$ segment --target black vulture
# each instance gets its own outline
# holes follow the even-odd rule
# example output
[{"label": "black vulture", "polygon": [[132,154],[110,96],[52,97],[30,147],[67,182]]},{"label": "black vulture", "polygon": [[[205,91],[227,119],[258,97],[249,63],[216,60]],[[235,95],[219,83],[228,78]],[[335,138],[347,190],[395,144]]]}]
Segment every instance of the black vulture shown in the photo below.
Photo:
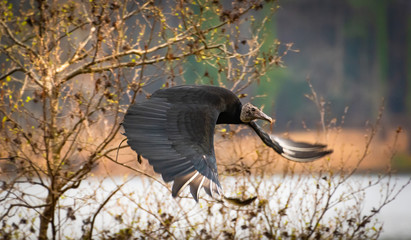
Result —
[{"label": "black vulture", "polygon": [[286,158],[295,161],[304,162],[311,161],[324,156],[332,152],[331,150],[325,150],[326,145],[302,143],[271,136],[262,130],[255,120],[260,119],[272,122],[272,119],[250,103],[242,104],[237,96],[229,90],[221,87],[203,85],[199,86],[189,85],[183,85],[155,91],[149,99],[131,105],[124,118],[123,125],[129,146],[140,155],[147,159],[153,167],[155,172],[160,173],[165,182],[174,181],[172,189],[172,196],[176,197],[186,186],[190,186],[191,194],[197,202],[202,187],[212,198],[215,193],[220,194],[221,188],[218,178],[217,167],[213,143],[215,124],[247,124],[257,133],[264,143]]}]

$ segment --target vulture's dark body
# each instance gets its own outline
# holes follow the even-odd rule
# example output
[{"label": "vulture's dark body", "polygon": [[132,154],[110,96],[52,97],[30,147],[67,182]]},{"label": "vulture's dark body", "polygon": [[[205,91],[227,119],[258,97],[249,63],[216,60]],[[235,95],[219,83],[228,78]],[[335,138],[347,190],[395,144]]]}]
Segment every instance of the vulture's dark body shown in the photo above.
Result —
[{"label": "vulture's dark body", "polygon": [[212,181],[219,186],[218,175],[213,143],[214,128],[216,123],[240,123],[241,102],[232,92],[223,88],[208,86],[180,86],[157,91],[147,100],[130,107],[123,123],[130,147],[148,160],[156,172],[161,173],[163,178],[167,182],[196,171]]},{"label": "vulture's dark body", "polygon": [[[327,154],[332,151],[322,151],[325,145],[299,144],[288,140],[284,141],[285,147],[274,140],[259,127],[254,121],[243,123],[240,118],[242,105],[237,96],[229,90],[223,88],[211,86],[179,86],[156,91],[149,99],[132,105],[125,116],[123,124],[130,147],[149,161],[156,172],[160,173],[166,182],[174,181],[172,193],[175,197],[188,183],[192,194],[197,201],[199,191],[203,186],[208,194],[213,195],[213,191],[219,193],[220,184],[218,178],[217,167],[213,143],[214,129],[216,124],[248,124],[268,146],[272,147],[278,153],[292,160],[299,161],[311,161]],[[290,145],[291,150],[284,149]]]}]

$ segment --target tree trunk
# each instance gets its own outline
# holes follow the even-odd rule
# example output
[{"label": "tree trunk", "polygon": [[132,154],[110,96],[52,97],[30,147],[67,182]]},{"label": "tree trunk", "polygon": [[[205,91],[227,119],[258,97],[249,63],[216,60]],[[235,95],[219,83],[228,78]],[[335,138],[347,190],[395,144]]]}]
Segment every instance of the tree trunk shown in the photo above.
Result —
[{"label": "tree trunk", "polygon": [[42,240],[46,240],[47,238],[47,234],[49,225],[53,220],[54,213],[56,204],[57,200],[56,202],[55,196],[52,191],[49,191],[46,201],[47,205],[44,209],[43,213],[40,217],[40,228],[39,232],[38,239]]}]

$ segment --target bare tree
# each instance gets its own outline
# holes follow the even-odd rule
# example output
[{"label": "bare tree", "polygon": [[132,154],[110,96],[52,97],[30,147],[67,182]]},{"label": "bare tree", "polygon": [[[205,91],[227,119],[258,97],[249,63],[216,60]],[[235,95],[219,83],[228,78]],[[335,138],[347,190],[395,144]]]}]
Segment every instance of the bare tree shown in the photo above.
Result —
[{"label": "bare tree", "polygon": [[[234,2],[224,7],[219,1],[166,1],[159,3],[155,1],[46,1],[39,0],[15,2],[1,1],[0,6],[0,99],[1,172],[3,180],[1,199],[4,211],[0,215],[0,220],[4,220],[13,215],[20,208],[32,209],[39,214],[38,239],[45,239],[49,236],[57,237],[61,227],[57,223],[57,211],[60,199],[68,190],[77,188],[103,158],[113,159],[110,155],[116,148],[113,143],[118,135],[123,115],[129,104],[136,101],[137,96],[147,94],[146,89],[152,89],[160,85],[168,86],[175,85],[177,81],[184,82],[184,67],[187,61],[205,62],[222,77],[214,80],[216,84],[230,86],[239,92],[261,77],[270,67],[281,64],[281,57],[278,53],[278,43],[268,45],[262,41],[264,24],[276,9],[276,4],[263,5],[263,1],[254,0]],[[44,197],[33,193],[21,184],[39,188],[46,193]],[[257,10],[264,13],[262,17],[253,17]],[[260,50],[264,43],[266,51]]]}]

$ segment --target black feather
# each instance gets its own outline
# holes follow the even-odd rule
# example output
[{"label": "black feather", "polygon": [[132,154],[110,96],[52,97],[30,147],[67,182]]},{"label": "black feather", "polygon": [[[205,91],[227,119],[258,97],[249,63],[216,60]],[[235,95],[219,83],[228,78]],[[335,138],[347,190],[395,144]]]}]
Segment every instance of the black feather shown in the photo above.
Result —
[{"label": "black feather", "polygon": [[[191,193],[196,201],[202,188],[211,196],[215,193],[220,194],[221,187],[218,178],[217,167],[213,143],[214,128],[216,124],[248,124],[241,121],[240,117],[242,105],[237,96],[229,90],[223,88],[211,86],[179,86],[160,90],[153,93],[150,99],[133,104],[128,110],[122,123],[127,137],[129,146],[141,156],[147,159],[156,172],[160,173],[165,181],[174,181],[172,192],[173,197],[177,196],[185,186],[190,186]],[[294,142],[290,140],[271,137],[260,128],[253,120],[249,124],[262,140],[266,144],[283,156],[294,161],[309,161],[330,153],[330,150],[324,150],[325,145]]]}]

